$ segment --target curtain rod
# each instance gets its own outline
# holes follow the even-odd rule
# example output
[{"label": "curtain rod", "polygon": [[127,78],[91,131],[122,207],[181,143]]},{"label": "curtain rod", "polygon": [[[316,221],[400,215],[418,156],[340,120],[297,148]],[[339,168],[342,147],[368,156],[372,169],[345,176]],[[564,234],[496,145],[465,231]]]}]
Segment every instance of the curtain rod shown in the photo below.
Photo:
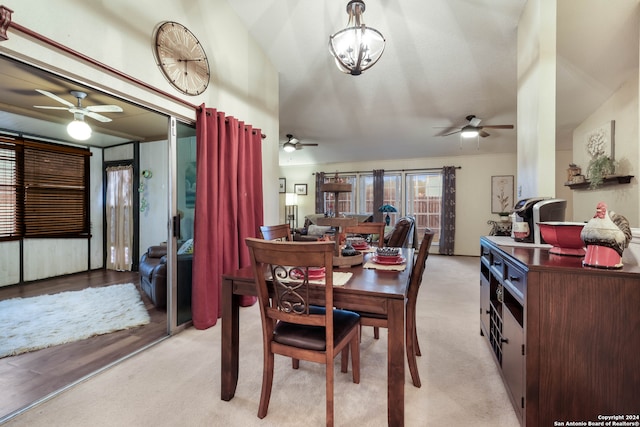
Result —
[{"label": "curtain rod", "polygon": [[[386,172],[402,172],[423,171],[438,170],[442,170],[442,167],[438,168],[433,167],[431,168],[419,168],[409,169],[387,170],[383,170]],[[339,172],[322,172],[326,175],[333,174],[337,173],[338,175],[343,174],[356,174],[374,172],[372,171],[347,171]],[[455,169],[462,169],[462,166],[455,166]],[[315,172],[312,174],[315,175]]]},{"label": "curtain rod", "polygon": [[[10,27],[17,31],[44,43],[72,56],[80,59],[88,63],[112,74],[118,77],[133,83],[160,95],[173,100],[197,111],[200,111],[201,107],[191,103],[177,96],[157,88],[149,84],[112,67],[79,52],[36,32],[16,23],[11,20],[12,10],[0,5],[0,13],[2,17],[0,24],[0,41],[9,40],[5,30]],[[267,136],[262,133],[261,136],[264,140]]]}]

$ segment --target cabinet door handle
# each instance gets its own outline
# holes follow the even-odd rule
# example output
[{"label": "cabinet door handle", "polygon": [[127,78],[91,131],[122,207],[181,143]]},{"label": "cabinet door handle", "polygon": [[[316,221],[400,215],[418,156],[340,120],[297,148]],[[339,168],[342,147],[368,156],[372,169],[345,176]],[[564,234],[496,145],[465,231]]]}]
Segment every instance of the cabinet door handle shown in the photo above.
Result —
[{"label": "cabinet door handle", "polygon": [[515,276],[509,275],[509,280],[513,282],[516,282],[520,280],[520,277],[519,276]]},{"label": "cabinet door handle", "polygon": [[490,314],[492,312],[490,310],[486,310],[485,312],[486,314]]},{"label": "cabinet door handle", "polygon": [[494,265],[498,266],[502,265],[502,261],[495,260],[494,263]]},{"label": "cabinet door handle", "polygon": [[507,344],[509,343],[509,339],[507,338],[501,338],[501,342]]}]

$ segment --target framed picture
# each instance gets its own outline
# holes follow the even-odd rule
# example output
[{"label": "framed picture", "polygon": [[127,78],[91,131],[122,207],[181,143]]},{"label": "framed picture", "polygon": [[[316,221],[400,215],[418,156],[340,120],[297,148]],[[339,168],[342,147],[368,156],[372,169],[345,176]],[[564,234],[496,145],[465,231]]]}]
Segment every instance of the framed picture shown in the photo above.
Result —
[{"label": "framed picture", "polygon": [[514,175],[503,175],[501,176],[491,176],[491,205],[492,213],[496,213],[498,214],[511,211],[514,205]]},{"label": "framed picture", "polygon": [[586,149],[592,158],[596,158],[600,156],[607,156],[613,160],[615,159],[614,141],[615,131],[615,121],[612,120],[594,129],[586,135]]},{"label": "framed picture", "polygon": [[286,178],[279,178],[279,193],[286,193]]},{"label": "framed picture", "polygon": [[294,184],[294,193],[297,195],[307,195],[307,184]]}]

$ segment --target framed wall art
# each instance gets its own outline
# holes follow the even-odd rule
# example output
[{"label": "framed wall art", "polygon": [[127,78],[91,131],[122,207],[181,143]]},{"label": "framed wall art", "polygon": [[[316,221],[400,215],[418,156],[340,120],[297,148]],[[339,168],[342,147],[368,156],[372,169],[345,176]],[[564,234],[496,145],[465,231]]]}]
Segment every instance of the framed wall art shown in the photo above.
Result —
[{"label": "framed wall art", "polygon": [[491,205],[492,213],[500,214],[501,213],[509,213],[512,209],[514,205],[514,175],[503,175],[499,176],[491,176]]},{"label": "framed wall art", "polygon": [[279,193],[286,193],[286,178],[279,178]]},{"label": "framed wall art", "polygon": [[606,156],[613,160],[615,159],[614,141],[615,131],[615,121],[611,120],[594,129],[586,135],[586,147],[587,151],[592,158],[596,158],[602,156]]},{"label": "framed wall art", "polygon": [[297,195],[307,195],[307,184],[295,184],[294,187],[294,193]]}]

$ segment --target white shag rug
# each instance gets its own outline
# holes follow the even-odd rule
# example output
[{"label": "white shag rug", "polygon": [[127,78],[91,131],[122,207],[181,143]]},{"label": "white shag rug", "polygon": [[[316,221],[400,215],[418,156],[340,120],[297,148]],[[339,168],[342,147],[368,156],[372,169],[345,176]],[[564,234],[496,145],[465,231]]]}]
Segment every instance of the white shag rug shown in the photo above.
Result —
[{"label": "white shag rug", "polygon": [[27,298],[16,298],[0,301],[0,358],[19,354],[52,346],[85,339],[95,335],[100,335],[150,323],[150,318],[135,284],[129,283],[60,293]]}]

